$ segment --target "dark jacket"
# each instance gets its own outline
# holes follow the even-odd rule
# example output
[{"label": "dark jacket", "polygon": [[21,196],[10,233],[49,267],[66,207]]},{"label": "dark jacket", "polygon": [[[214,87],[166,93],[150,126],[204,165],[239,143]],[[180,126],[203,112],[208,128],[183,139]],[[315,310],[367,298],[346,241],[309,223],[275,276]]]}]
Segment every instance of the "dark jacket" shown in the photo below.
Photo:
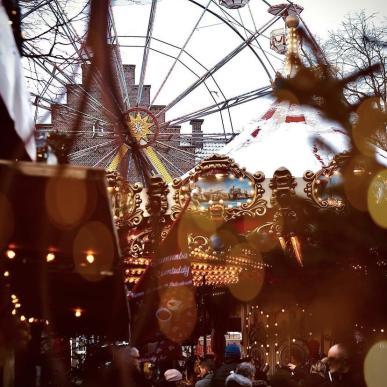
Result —
[{"label": "dark jacket", "polygon": [[234,359],[229,359],[231,360],[226,360],[215,372],[212,379],[212,387],[224,387],[225,385],[226,378],[230,375],[231,371],[235,371],[239,363],[240,362]]},{"label": "dark jacket", "polygon": [[300,382],[300,387],[329,387],[329,382],[323,377],[318,374],[314,373],[312,373],[308,375]]},{"label": "dark jacket", "polygon": [[331,374],[333,381],[330,386],[339,387],[366,387],[366,385],[363,379],[360,374],[358,374],[355,372],[348,372],[350,373],[342,374]]},{"label": "dark jacket", "polygon": [[211,387],[212,385],[212,381],[213,375],[211,372],[209,375],[208,373],[205,377],[200,380],[196,382],[195,387]]}]

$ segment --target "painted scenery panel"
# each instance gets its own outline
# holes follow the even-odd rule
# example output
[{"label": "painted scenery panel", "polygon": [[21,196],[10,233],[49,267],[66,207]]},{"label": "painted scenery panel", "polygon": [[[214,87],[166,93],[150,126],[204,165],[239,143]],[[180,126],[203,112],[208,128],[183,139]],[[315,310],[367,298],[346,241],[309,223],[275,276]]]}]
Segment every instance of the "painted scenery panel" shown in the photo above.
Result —
[{"label": "painted scenery panel", "polygon": [[208,207],[215,204],[219,204],[226,208],[233,208],[238,207],[245,203],[251,203],[255,193],[253,183],[248,179],[234,177],[233,175],[216,174],[214,175],[201,176],[195,184],[191,192],[191,203],[190,207],[193,209],[200,210],[208,209]]}]

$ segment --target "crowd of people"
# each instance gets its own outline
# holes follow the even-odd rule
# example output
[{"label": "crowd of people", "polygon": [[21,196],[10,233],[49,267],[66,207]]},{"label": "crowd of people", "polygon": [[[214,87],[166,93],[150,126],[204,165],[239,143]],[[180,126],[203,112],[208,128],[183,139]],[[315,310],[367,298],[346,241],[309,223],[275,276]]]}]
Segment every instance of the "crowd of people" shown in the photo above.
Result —
[{"label": "crowd of people", "polygon": [[[229,344],[225,347],[224,360],[220,365],[216,365],[214,357],[209,356],[199,359],[192,367],[180,367],[164,369],[154,369],[155,372],[149,372],[145,373],[140,363],[140,354],[136,348],[129,349],[126,357],[130,370],[129,374],[130,384],[114,384],[118,386],[147,387],[233,387],[243,386],[247,387],[256,386],[283,387],[361,387],[365,386],[360,370],[348,348],[342,344],[336,344],[331,347],[326,355],[302,363],[298,358],[292,358],[290,363],[278,367],[269,374],[267,366],[262,368],[251,359],[242,359],[240,349],[237,344]],[[120,358],[119,362],[125,360]]]}]

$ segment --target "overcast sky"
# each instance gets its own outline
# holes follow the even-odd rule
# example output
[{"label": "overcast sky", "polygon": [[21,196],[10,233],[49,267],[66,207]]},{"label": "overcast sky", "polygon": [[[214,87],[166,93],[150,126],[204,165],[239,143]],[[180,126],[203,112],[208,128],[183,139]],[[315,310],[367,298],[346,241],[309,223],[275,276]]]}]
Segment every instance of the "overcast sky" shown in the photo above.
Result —
[{"label": "overcast sky", "polygon": [[[348,12],[355,12],[360,11],[363,9],[369,14],[374,13],[378,13],[380,17],[387,17],[387,0],[323,0],[319,1],[315,0],[299,0],[295,3],[302,5],[304,8],[303,16],[307,22],[310,29],[323,37],[326,36],[328,30],[337,28]],[[276,3],[271,1],[269,2],[274,4]]]},{"label": "overcast sky", "polygon": [[[300,0],[296,2],[304,7],[303,18],[311,32],[325,39],[328,35],[328,30],[337,29],[347,13],[364,9],[369,13],[379,12],[381,18],[387,14],[387,0],[373,0],[369,1],[353,0]],[[225,25],[219,24],[219,20],[206,13],[199,25],[187,47],[187,51],[196,59],[209,69],[241,43],[240,38]],[[182,46],[203,10],[188,0],[159,0],[157,7],[153,36],[178,46]],[[269,78],[257,59],[249,49],[245,49],[217,72],[215,77],[227,98],[239,95],[257,88],[270,84]],[[147,4],[115,7],[115,18],[120,35],[146,35],[151,0],[142,0]],[[171,101],[198,78],[178,63],[155,103],[165,104]],[[229,14],[252,30],[259,28],[272,18],[267,12],[267,6],[262,0],[250,0],[250,7],[254,20],[254,27],[250,12],[247,6],[240,10],[240,14],[235,10],[228,10]],[[151,84],[153,96],[160,85],[174,60],[154,51],[150,51],[146,76],[146,83]],[[168,112],[167,118],[171,119],[189,113],[214,102],[206,89],[202,85]],[[246,124],[259,117],[269,104],[268,100],[259,100],[232,109],[232,118],[235,123],[233,128],[240,132]],[[143,50],[139,48],[122,48],[124,63],[136,64],[140,69]],[[282,70],[282,61],[274,58],[267,38],[261,37],[259,41],[271,63],[266,63],[270,71],[274,74],[272,66],[277,70]],[[219,114],[206,117],[204,127],[207,132],[217,132],[220,128]],[[152,48],[176,56],[178,51],[152,40]],[[198,74],[203,74],[204,70],[184,54],[181,59]],[[120,44],[141,45],[144,40],[140,38],[120,39]],[[284,22],[280,20],[264,33],[268,36],[273,29],[283,28]],[[221,14],[221,10],[214,1],[209,8]],[[208,83],[210,90],[219,91],[210,79]],[[228,131],[230,127],[227,113],[223,118]],[[208,0],[195,0],[204,6],[208,5]],[[221,99],[219,92],[214,96],[219,103]],[[122,4],[129,4],[123,0],[118,0]],[[282,3],[270,0],[271,4]]]},{"label": "overcast sky", "polygon": [[[284,57],[273,52],[270,48],[269,34],[273,30],[285,27],[282,18],[267,29],[258,39],[262,52],[255,42],[253,43],[260,58],[246,47],[216,72],[213,79],[207,79],[207,88],[202,84],[168,111],[166,119],[173,119],[205,107],[262,87],[270,85],[270,78],[274,77],[275,72],[282,69]],[[186,48],[187,54],[183,54],[180,59],[182,63],[177,63],[154,104],[168,104],[193,84],[196,80],[220,61],[242,43],[241,38],[226,24],[207,12],[200,22]],[[180,50],[203,12],[201,7],[188,0],[159,0],[157,7],[152,40],[144,84],[152,85],[151,94],[153,97],[165,78]],[[138,82],[143,55],[143,49],[148,23],[151,0],[117,0],[122,5],[113,8],[118,35],[128,36],[119,38],[123,62],[137,65],[136,81]],[[369,13],[377,12],[382,17],[387,15],[387,0],[373,0],[369,1],[353,0],[299,0],[298,3],[304,7],[303,18],[311,31],[323,39],[327,37],[329,29],[337,29],[347,13],[364,9]],[[249,5],[239,10],[228,10],[228,18],[234,18],[233,24],[245,38],[245,31],[236,24],[243,23],[244,27],[252,31],[265,25],[272,17],[267,11],[267,6],[262,0],[251,0]],[[248,124],[260,117],[270,103],[267,98],[257,100],[235,107],[230,111],[235,131],[240,131]],[[214,114],[205,118],[204,128],[205,132],[218,132],[222,130],[222,121],[219,114]],[[218,6],[218,0],[213,0],[208,8],[222,16],[224,9]],[[225,110],[222,115],[224,126],[228,132],[231,128],[229,115]],[[204,7],[209,4],[209,0],[195,0]],[[268,1],[272,4],[287,2],[284,0]],[[185,124],[183,130],[189,130],[189,125]],[[265,63],[267,70],[261,65],[260,60]]]}]

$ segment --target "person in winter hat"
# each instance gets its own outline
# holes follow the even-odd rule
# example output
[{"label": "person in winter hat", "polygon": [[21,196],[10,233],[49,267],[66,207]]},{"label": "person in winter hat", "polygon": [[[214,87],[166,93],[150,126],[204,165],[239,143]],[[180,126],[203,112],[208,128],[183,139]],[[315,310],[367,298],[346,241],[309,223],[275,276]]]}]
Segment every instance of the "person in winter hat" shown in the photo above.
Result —
[{"label": "person in winter hat", "polygon": [[181,372],[179,370],[175,369],[169,369],[164,372],[164,377],[159,386],[160,387],[177,387],[182,385],[183,376]]},{"label": "person in winter hat", "polygon": [[240,362],[241,353],[239,345],[232,343],[234,344],[229,344],[225,347],[224,358],[224,362],[215,372],[212,379],[212,387],[224,387],[226,379],[232,371],[235,371],[237,367]]},{"label": "person in winter hat", "polygon": [[226,380],[225,387],[233,387],[244,386],[248,387],[253,386],[253,381],[255,373],[255,368],[252,364],[247,362],[243,362],[237,366],[236,371],[228,376]]}]

